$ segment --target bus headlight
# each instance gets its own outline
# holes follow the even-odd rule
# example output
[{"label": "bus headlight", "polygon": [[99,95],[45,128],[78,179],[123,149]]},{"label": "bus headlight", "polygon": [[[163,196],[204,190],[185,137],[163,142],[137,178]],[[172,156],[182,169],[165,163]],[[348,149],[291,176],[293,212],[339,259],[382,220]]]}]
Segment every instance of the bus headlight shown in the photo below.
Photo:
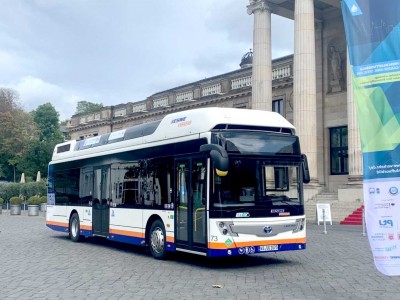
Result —
[{"label": "bus headlight", "polygon": [[233,223],[229,221],[226,221],[224,222],[221,221],[217,223],[218,227],[219,230],[221,234],[225,235],[238,236],[236,233],[233,233],[230,227]]},{"label": "bus headlight", "polygon": [[297,219],[296,222],[296,229],[293,230],[293,233],[299,232],[303,230],[304,230],[305,218],[300,218],[302,219]]}]

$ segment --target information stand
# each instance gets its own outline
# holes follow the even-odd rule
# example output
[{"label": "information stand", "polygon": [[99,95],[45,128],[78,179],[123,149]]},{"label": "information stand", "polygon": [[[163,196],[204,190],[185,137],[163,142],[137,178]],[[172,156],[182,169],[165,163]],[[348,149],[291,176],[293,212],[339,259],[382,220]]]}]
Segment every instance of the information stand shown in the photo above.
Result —
[{"label": "information stand", "polygon": [[317,203],[317,222],[319,226],[321,221],[322,223],[324,220],[324,213],[325,215],[325,222],[330,222],[330,225],[332,225],[332,219],[331,215],[330,204],[328,203]]}]

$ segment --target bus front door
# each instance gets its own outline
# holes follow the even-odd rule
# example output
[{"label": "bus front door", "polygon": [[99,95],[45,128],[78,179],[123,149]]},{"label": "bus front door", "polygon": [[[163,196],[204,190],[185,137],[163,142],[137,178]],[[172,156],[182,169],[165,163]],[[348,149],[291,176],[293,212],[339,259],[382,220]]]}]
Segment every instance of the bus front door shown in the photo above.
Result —
[{"label": "bus front door", "polygon": [[111,169],[107,168],[94,169],[94,185],[92,205],[93,205],[92,224],[93,235],[102,236],[108,237],[109,232],[109,210],[110,212],[108,201],[110,198],[110,191],[109,187],[110,181],[110,170]]},{"label": "bus front door", "polygon": [[202,157],[194,158],[180,159],[175,161],[175,207],[176,219],[175,228],[176,246],[177,250],[191,252],[206,253],[206,238],[207,236],[206,231],[207,225],[206,218],[207,176],[206,172],[207,160]]}]

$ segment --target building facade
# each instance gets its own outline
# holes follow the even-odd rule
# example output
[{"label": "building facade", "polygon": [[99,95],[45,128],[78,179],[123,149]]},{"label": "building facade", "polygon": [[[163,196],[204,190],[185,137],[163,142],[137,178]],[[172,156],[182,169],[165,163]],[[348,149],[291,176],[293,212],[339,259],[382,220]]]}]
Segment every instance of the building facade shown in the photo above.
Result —
[{"label": "building facade", "polygon": [[[359,135],[351,88],[344,30],[339,0],[250,0],[246,12],[254,17],[253,52],[245,53],[240,64],[240,69],[213,77],[194,82],[157,93],[142,101],[126,103],[104,108],[99,112],[83,115],[73,115],[69,127],[71,139],[80,139],[103,134],[146,122],[160,119],[168,113],[202,107],[216,106],[268,110],[279,112],[296,126],[296,131],[300,138],[302,150],[308,156],[312,180],[305,189],[306,203],[306,212],[309,219],[315,219],[315,204],[321,202],[331,204],[332,217],[334,221],[340,221],[355,209],[362,205],[362,159]],[[294,19],[295,46],[293,55],[271,60],[271,13]]]}]

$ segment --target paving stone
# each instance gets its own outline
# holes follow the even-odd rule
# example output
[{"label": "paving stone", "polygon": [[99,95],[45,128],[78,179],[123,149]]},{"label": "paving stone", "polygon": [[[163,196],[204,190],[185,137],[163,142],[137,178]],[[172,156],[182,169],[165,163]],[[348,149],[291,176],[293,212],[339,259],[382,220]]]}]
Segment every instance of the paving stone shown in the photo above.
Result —
[{"label": "paving stone", "polygon": [[[47,229],[43,216],[34,217],[9,215],[8,211],[4,211],[0,218],[0,299],[191,299],[341,299],[399,299],[400,291],[400,277],[388,277],[381,274],[375,269],[367,238],[362,236],[362,228],[358,226],[333,225],[327,227],[328,233],[324,235],[322,226],[307,224],[307,250],[303,251],[287,252],[219,259],[212,259],[181,253],[173,255],[168,261],[155,261],[144,249],[100,239],[87,239],[82,243],[72,243],[65,234]],[[218,284],[222,288],[213,288]]]}]

